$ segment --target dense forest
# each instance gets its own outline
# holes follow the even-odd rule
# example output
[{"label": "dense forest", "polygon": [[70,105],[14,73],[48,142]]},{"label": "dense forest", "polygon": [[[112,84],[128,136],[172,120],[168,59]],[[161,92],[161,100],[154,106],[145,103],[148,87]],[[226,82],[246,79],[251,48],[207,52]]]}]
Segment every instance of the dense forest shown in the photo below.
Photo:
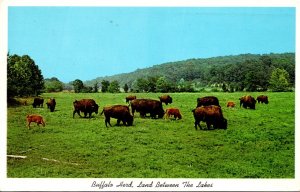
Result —
[{"label": "dense forest", "polygon": [[295,86],[295,53],[269,54],[259,55],[249,54],[245,54],[234,56],[227,56],[202,59],[192,59],[181,61],[166,63],[143,69],[138,69],[134,72],[115,75],[107,77],[100,77],[90,81],[84,82],[78,78],[68,83],[64,83],[55,77],[43,79],[42,71],[28,55],[19,56],[15,54],[11,56],[8,52],[7,59],[7,94],[8,98],[12,98],[16,96],[29,96],[38,95],[43,92],[59,92],[65,90],[77,92],[108,92],[115,93],[123,91],[126,92],[185,92],[208,91],[222,91],[226,92],[243,91],[293,91]]},{"label": "dense forest", "polygon": [[133,72],[104,77],[100,77],[84,83],[92,88],[95,84],[99,85],[101,91],[103,86],[110,82],[118,82],[120,87],[126,91],[141,92],[181,92],[185,91],[189,92],[210,89],[214,91],[264,91],[268,90],[277,91],[288,91],[293,89],[295,84],[295,53],[289,53],[275,54],[274,53],[261,55],[257,54],[244,54],[233,56],[226,56],[201,59],[192,59],[181,61],[166,63],[143,69],[138,69]]}]

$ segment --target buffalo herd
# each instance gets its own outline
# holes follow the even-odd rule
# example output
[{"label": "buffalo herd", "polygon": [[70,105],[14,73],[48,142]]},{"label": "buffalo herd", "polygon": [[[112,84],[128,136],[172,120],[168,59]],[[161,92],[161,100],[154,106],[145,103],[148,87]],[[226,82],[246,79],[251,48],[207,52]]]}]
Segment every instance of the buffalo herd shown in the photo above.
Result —
[{"label": "buffalo herd", "polygon": [[[127,105],[115,105],[103,107],[101,114],[104,114],[105,118],[105,125],[107,128],[109,124],[111,127],[110,118],[116,118],[118,126],[122,120],[123,125],[132,127],[134,119],[134,113],[136,112],[140,113],[140,117],[145,118],[149,114],[151,119],[163,118],[167,119],[172,117],[176,120],[182,119],[182,116],[178,108],[171,108],[163,109],[163,102],[165,105],[172,104],[173,101],[171,95],[163,95],[159,97],[159,100],[151,99],[138,98],[134,95],[130,95],[125,98],[126,103],[130,103]],[[197,131],[197,127],[201,128],[200,121],[205,122],[208,130],[212,128],[215,129],[227,129],[227,120],[224,116],[218,98],[214,96],[206,96],[204,97],[197,98],[197,103],[196,108],[191,111],[194,117],[194,126]],[[99,106],[93,99],[80,99],[73,102],[74,111],[73,109],[73,119],[76,113],[81,117],[81,113],[83,113],[85,117],[91,118],[92,113],[98,114]],[[249,95],[247,95],[240,98],[240,107],[252,109],[255,109],[256,102],[260,103],[269,104],[268,97],[269,96],[261,95],[255,98]],[[36,115],[30,115],[26,116],[28,129],[31,122],[36,122],[38,125],[41,124],[45,127],[45,123],[42,116]],[[44,99],[40,97],[34,98],[34,99],[33,104],[32,103],[33,108],[39,107],[43,107]],[[54,98],[50,98],[46,103],[51,112],[55,111],[56,102]],[[231,108],[235,107],[235,103],[232,101],[228,101],[226,106]]]}]

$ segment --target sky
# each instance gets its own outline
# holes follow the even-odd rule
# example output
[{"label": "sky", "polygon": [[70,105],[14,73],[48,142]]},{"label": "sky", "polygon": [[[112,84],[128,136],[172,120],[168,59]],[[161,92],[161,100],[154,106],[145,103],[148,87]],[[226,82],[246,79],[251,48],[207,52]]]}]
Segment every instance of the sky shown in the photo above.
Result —
[{"label": "sky", "polygon": [[70,6],[60,7],[35,7],[9,6],[8,11],[8,49],[10,54],[28,55],[32,58],[42,71],[44,78],[56,77],[66,83],[78,79],[84,81],[115,74],[131,72],[139,68],[144,68],[159,64],[193,58],[203,58],[250,53],[257,54],[295,52],[295,36],[296,30],[295,21],[296,17],[295,8],[291,7],[188,7],[74,7]]}]

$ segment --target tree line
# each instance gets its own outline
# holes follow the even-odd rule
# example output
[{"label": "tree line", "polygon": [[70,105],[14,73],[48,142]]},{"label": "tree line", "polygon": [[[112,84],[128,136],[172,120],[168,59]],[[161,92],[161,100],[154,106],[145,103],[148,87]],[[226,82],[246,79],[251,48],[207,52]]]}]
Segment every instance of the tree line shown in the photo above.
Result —
[{"label": "tree line", "polygon": [[[266,90],[275,91],[287,91],[293,89],[295,85],[295,53],[289,53],[275,54],[274,53],[261,55],[255,54],[244,54],[232,56],[226,56],[203,59],[192,59],[162,64],[147,68],[139,69],[130,73],[119,74],[107,77],[100,77],[90,81],[84,82],[88,85],[105,80],[108,81],[118,81],[121,87],[125,86],[125,84],[129,87],[129,91],[138,92],[179,92],[183,91],[187,92],[208,90],[217,91],[262,91]],[[280,73],[281,79],[280,77],[281,86],[277,87],[274,84],[274,74],[273,76],[273,80],[271,80],[272,72]],[[160,79],[157,85],[156,84],[158,79]]]},{"label": "tree line", "polygon": [[106,92],[114,93],[123,92],[195,92],[207,90],[231,92],[238,91],[289,91],[294,89],[295,85],[295,54],[293,53],[259,55],[247,54],[232,56],[218,57],[206,59],[192,59],[158,65],[144,69],[139,69],[131,73],[125,74],[121,74],[110,77],[93,80],[84,83],[82,80],[78,79],[68,83],[64,83],[55,77],[44,79],[42,72],[32,59],[27,55],[19,56],[15,54],[11,56],[8,52],[7,57],[7,93],[8,97],[21,96],[36,96],[44,92],[59,92],[65,90],[73,91],[77,93],[83,92],[87,93]]}]

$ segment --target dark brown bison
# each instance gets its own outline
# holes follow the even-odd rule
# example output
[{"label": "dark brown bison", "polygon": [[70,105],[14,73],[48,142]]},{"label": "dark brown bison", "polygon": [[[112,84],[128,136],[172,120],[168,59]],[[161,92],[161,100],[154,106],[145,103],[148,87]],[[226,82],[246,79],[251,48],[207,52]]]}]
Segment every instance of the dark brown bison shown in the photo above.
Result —
[{"label": "dark brown bison", "polygon": [[135,111],[139,112],[141,117],[146,117],[144,116],[148,113],[150,113],[151,118],[156,118],[157,115],[159,117],[157,118],[162,118],[164,115],[164,111],[162,105],[163,104],[159,101],[150,99],[134,99],[136,100],[132,100],[130,105],[131,105],[132,112],[133,116]]},{"label": "dark brown bison", "polygon": [[161,102],[166,104],[167,106],[170,102],[171,105],[172,101],[172,97],[171,97],[168,95],[163,95],[159,97],[159,98]]},{"label": "dark brown bison", "polygon": [[50,109],[50,112],[54,112],[56,104],[56,102],[54,98],[51,98],[47,101],[46,105],[47,103],[47,108]]},{"label": "dark brown bison", "polygon": [[231,101],[230,100],[227,104],[227,107],[235,107],[235,103]]},{"label": "dark brown bison", "polygon": [[268,96],[262,95],[261,95],[257,97],[257,102],[260,103],[260,102],[263,103],[268,104],[269,103],[268,98]]},{"label": "dark brown bison", "polygon": [[194,116],[195,122],[195,128],[197,131],[197,126],[199,126],[201,130],[202,128],[200,124],[201,121],[206,122],[207,128],[208,129],[210,129],[210,127],[212,124],[214,129],[218,128],[223,129],[227,129],[227,119],[224,118],[222,112],[221,108],[219,106],[211,105],[209,106],[205,106],[197,107],[196,109],[192,110]]},{"label": "dark brown bison", "polygon": [[136,96],[130,95],[125,98],[126,99],[126,103],[129,103],[129,101],[136,99]]},{"label": "dark brown bison", "polygon": [[41,123],[43,126],[44,127],[45,127],[45,123],[42,116],[41,115],[37,115],[36,114],[32,115],[27,115],[26,119],[27,123],[28,130],[29,128],[30,130],[30,126],[31,122],[33,122],[37,123],[38,127]]},{"label": "dark brown bison", "polygon": [[168,108],[167,110],[166,108],[165,117],[166,118],[170,118],[168,117],[173,116],[176,120],[177,118],[180,119],[182,118],[182,116],[180,112],[179,109],[175,108]]},{"label": "dark brown bison", "polygon": [[34,97],[34,101],[32,105],[34,109],[35,108],[38,106],[39,107],[43,107],[44,99],[39,97],[35,98]]},{"label": "dark brown bison", "polygon": [[244,96],[240,98],[239,97],[240,103],[240,107],[243,105],[244,108],[248,108],[249,107],[251,109],[255,109],[256,100],[251,96],[247,95],[248,96]]},{"label": "dark brown bison", "polygon": [[219,101],[217,97],[213,96],[204,96],[206,97],[198,98],[197,99],[197,107],[203,106],[207,106],[212,105],[220,106],[219,103]]},{"label": "dark brown bison", "polygon": [[117,119],[117,125],[121,124],[120,123],[120,121],[122,121],[124,125],[131,126],[132,126],[133,122],[133,116],[130,114],[129,107],[125,105],[114,105],[112,106],[104,107],[102,112],[101,115],[104,113],[105,117],[105,124],[108,128],[107,123],[111,126],[112,126],[110,123],[110,118],[114,118]]},{"label": "dark brown bison", "polygon": [[84,117],[86,117],[88,113],[89,114],[89,118],[91,118],[91,115],[94,111],[97,115],[98,113],[98,109],[99,107],[93,99],[83,99],[79,101],[75,100],[73,103],[74,108],[73,115],[73,119],[76,112],[81,118],[80,112],[84,112]]}]

